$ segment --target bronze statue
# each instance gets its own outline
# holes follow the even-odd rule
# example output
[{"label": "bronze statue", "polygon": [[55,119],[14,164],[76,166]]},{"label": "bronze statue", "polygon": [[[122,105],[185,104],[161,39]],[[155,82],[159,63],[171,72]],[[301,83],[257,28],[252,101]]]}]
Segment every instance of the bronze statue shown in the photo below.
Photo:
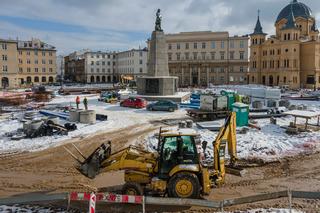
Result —
[{"label": "bronze statue", "polygon": [[158,9],[156,15],[155,30],[156,31],[162,31],[161,25],[162,17],[160,13],[161,11],[162,10]]}]

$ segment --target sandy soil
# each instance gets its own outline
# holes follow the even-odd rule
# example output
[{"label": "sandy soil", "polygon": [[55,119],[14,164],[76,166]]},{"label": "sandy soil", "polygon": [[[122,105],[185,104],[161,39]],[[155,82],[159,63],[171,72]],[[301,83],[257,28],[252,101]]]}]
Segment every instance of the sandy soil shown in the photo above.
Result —
[{"label": "sandy soil", "polygon": [[[39,191],[63,192],[76,191],[89,191],[96,190],[97,188],[122,184],[123,178],[121,172],[111,173],[100,176],[94,180],[87,179],[77,172],[73,166],[75,162],[61,146],[39,152],[15,154],[16,155],[4,155],[0,156],[0,197],[6,197],[11,195]],[[227,176],[226,184],[222,188],[213,189],[211,194],[205,199],[214,200],[219,200],[276,191],[291,189],[295,190],[316,191],[320,191],[320,153],[307,156],[300,156],[293,158],[284,159],[280,162],[255,167],[247,168],[247,174],[243,177]],[[119,130],[111,133],[105,133],[101,132],[95,135],[72,141],[86,154],[90,153],[98,146],[102,143],[112,139],[113,150],[118,150],[128,145],[131,141],[140,136],[149,133],[157,128],[157,124],[145,124]],[[288,208],[288,203],[287,199],[279,199],[279,200],[255,203],[227,208],[224,210],[242,210],[266,207],[277,207]],[[311,201],[298,199],[293,201],[293,206],[298,209],[303,210],[317,211],[320,205],[319,201]],[[192,208],[188,212],[212,212],[215,210]],[[66,146],[72,149],[71,143]]]}]

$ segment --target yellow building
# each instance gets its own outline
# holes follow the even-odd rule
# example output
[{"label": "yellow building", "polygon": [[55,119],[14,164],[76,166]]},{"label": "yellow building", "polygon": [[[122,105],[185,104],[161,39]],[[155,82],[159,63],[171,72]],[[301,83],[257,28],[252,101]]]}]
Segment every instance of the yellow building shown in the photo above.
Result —
[{"label": "yellow building", "polygon": [[259,16],[253,33],[251,35],[249,79],[249,84],[261,84],[271,86],[288,86],[293,89],[302,88],[318,88],[320,85],[320,51],[319,32],[316,26],[316,21],[312,14],[311,9],[303,3],[293,0],[284,8],[280,12],[275,23],[276,35],[272,35],[267,40],[267,34],[264,33],[261,25]]},{"label": "yellow building", "polygon": [[2,88],[18,88],[30,86],[35,85],[46,84],[55,82],[57,73],[56,66],[56,49],[52,46],[45,43],[37,39],[34,39],[30,41],[2,40],[0,40],[0,54],[2,58],[0,60],[0,68],[2,68],[2,72],[0,74],[1,84]]}]

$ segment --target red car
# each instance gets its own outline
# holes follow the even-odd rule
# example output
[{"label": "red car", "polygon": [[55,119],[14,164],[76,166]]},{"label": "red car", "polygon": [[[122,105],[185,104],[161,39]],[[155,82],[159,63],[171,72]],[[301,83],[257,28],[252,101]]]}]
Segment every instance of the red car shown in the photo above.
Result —
[{"label": "red car", "polygon": [[120,101],[120,106],[123,107],[140,108],[145,108],[147,104],[147,101],[145,99],[139,98],[130,98],[126,99],[121,102]]}]

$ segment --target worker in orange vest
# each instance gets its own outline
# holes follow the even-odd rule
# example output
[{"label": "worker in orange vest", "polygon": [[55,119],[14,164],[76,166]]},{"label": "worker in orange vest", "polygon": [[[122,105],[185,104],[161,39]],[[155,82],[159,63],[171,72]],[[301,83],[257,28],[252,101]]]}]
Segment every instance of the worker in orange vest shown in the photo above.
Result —
[{"label": "worker in orange vest", "polygon": [[77,95],[76,100],[77,109],[79,109],[80,99],[79,95],[78,97]]}]

